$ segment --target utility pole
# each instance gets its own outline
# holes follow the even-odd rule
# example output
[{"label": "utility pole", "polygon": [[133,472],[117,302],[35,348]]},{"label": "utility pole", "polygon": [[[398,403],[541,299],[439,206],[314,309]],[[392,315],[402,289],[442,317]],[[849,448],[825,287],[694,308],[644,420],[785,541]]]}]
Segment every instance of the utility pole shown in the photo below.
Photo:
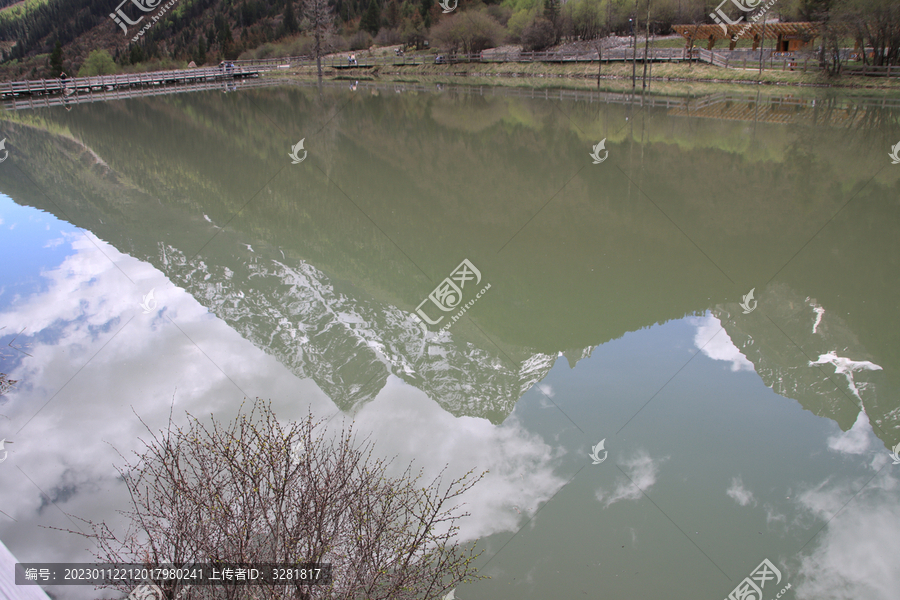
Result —
[{"label": "utility pole", "polygon": [[[632,85],[633,90],[636,86],[635,79],[636,81],[636,42],[635,25],[634,20],[630,18],[629,21],[631,24],[632,33],[633,37],[633,56]],[[636,11],[634,14],[636,20]]]}]

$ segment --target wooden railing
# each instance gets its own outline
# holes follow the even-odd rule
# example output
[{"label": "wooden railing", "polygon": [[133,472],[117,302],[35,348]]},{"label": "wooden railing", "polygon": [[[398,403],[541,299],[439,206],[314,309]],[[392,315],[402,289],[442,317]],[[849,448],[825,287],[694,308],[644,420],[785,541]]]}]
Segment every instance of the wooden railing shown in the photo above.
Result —
[{"label": "wooden railing", "polygon": [[245,66],[235,64],[234,68],[205,67],[182,70],[150,72],[61,79],[47,79],[4,82],[0,82],[0,96],[85,93],[94,90],[190,83],[242,77],[256,76],[261,72],[277,68],[269,65]]}]

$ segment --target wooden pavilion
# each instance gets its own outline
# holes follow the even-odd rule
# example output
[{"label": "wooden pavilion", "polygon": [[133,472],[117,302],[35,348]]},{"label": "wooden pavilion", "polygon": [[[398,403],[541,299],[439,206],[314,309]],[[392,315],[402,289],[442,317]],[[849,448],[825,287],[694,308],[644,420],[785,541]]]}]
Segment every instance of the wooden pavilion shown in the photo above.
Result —
[{"label": "wooden pavilion", "polygon": [[753,39],[753,50],[757,50],[762,40],[775,40],[775,52],[793,52],[803,50],[810,46],[815,38],[820,35],[820,24],[812,22],[766,23],[742,22],[735,24],[707,24],[673,25],[673,30],[686,39],[686,47],[691,48],[697,42],[702,40],[707,42],[707,50],[713,50],[718,40],[728,40],[730,51],[735,49],[737,39]]}]

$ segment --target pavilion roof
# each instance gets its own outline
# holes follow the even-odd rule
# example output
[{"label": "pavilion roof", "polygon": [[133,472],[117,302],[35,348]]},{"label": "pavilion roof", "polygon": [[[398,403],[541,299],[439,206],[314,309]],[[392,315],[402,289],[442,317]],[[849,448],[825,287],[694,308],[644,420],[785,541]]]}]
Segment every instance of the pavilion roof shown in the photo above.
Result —
[{"label": "pavilion roof", "polygon": [[[734,25],[723,24],[727,31],[723,31],[723,25],[711,24],[681,24],[672,26],[674,31],[687,39],[708,39],[711,35],[716,39],[731,39],[734,35],[741,39],[752,39],[755,35],[763,35],[763,24],[742,21]],[[820,35],[820,24],[815,22],[796,22],[782,23],[765,23],[765,39],[775,39],[779,36],[808,36],[812,38]]]}]

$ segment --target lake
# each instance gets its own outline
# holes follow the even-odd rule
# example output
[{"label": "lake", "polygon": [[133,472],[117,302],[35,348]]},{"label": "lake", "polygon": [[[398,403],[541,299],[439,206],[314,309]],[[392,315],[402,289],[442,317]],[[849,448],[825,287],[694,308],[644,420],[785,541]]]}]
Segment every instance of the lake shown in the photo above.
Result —
[{"label": "lake", "polygon": [[[4,112],[2,131],[8,156],[0,165],[0,370],[18,382],[0,398],[0,437],[12,442],[0,467],[0,538],[20,562],[92,562],[92,543],[64,530],[88,531],[82,519],[120,523],[129,501],[117,470],[154,430],[189,413],[232,420],[245,397],[271,399],[280,419],[301,419],[309,412],[370,434],[378,454],[434,475],[490,471],[466,496],[459,541],[479,540],[481,580],[455,589],[459,600],[617,598],[736,599],[757,584],[765,598],[894,600],[900,587],[900,457],[900,341],[896,320],[900,299],[900,164],[889,156],[900,139],[900,101],[892,96],[755,88],[693,89],[633,96],[615,92],[340,81],[319,87],[268,81],[263,85]],[[90,587],[56,586],[47,590],[59,599],[99,597]]]}]

